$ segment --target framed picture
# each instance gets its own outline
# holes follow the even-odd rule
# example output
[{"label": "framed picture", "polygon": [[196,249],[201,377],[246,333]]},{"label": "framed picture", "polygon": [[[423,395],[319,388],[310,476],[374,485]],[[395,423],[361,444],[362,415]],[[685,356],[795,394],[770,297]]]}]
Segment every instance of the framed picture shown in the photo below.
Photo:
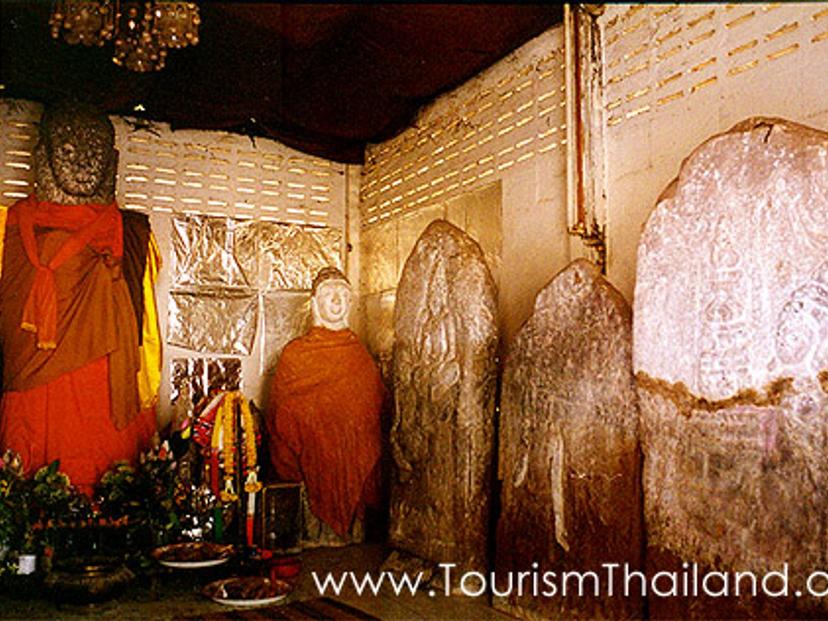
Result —
[{"label": "framed picture", "polygon": [[302,484],[286,482],[266,484],[263,489],[262,494],[260,528],[260,547],[282,554],[292,554],[301,551],[302,516],[301,492]]}]

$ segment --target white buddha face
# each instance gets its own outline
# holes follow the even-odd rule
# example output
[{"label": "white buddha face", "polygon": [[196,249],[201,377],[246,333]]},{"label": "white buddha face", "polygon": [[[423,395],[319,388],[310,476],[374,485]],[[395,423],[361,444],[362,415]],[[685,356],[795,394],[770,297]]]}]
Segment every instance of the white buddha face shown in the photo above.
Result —
[{"label": "white buddha face", "polygon": [[314,324],[333,330],[339,330],[347,328],[351,301],[351,292],[348,283],[343,280],[333,279],[322,282],[317,289],[312,300],[312,308],[314,320]]}]

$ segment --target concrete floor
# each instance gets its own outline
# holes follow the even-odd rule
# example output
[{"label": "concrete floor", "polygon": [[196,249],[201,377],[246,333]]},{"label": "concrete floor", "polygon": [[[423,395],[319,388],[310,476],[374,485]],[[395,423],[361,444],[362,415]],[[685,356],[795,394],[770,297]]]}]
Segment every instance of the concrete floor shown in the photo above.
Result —
[{"label": "concrete floor", "polygon": [[[232,567],[224,566],[203,570],[162,570],[150,577],[141,577],[117,598],[105,603],[89,606],[59,605],[48,599],[32,584],[20,583],[20,588],[13,587],[0,594],[0,619],[12,619],[21,621],[86,619],[160,621],[177,619],[228,610],[224,606],[212,602],[200,594],[201,588],[210,581],[232,575]],[[414,595],[406,594],[395,596],[391,588],[383,588],[378,596],[371,594],[358,595],[352,587],[344,589],[339,596],[327,594],[384,620],[431,619],[505,620],[510,618],[489,607],[486,595],[476,598],[456,596],[446,597],[441,592],[431,595],[424,589]],[[296,588],[288,601],[310,599],[320,596],[311,573],[333,572],[337,577],[340,572],[353,571],[360,577],[367,571],[377,578],[379,567],[387,553],[380,545],[362,545],[343,548],[328,548],[304,551],[303,569]]]}]

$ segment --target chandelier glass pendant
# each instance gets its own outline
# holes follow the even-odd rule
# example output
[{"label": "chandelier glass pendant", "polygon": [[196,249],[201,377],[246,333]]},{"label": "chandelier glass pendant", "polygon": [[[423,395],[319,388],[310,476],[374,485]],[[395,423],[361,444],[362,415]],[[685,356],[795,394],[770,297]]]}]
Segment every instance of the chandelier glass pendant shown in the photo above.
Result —
[{"label": "chandelier glass pendant", "polygon": [[62,31],[65,42],[72,44],[82,44],[88,46],[102,46],[108,41],[114,39],[115,52],[112,62],[136,72],[158,71],[164,67],[168,49],[179,48],[197,44],[200,19],[198,6],[193,2],[160,0],[134,1],[112,0],[56,0],[50,19],[51,33],[54,38],[59,38]]}]

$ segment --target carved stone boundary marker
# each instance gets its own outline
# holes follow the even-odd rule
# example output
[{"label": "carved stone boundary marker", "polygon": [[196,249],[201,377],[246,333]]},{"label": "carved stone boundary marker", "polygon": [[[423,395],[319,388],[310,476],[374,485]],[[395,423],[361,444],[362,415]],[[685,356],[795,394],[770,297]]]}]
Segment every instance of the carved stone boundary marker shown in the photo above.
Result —
[{"label": "carved stone boundary marker", "polygon": [[648,221],[639,246],[634,315],[634,364],[641,403],[646,521],[650,543],[687,561],[732,571],[778,571],[788,562],[792,582],[802,586],[809,572],[826,566],[828,498],[828,416],[825,381],[828,357],[828,134],[780,119],[751,118],[701,144],[684,162],[678,177],[665,191]]},{"label": "carved stone boundary marker", "polygon": [[[393,547],[431,563],[456,562],[458,571],[485,571],[492,474],[498,333],[496,317],[496,290],[480,246],[465,233],[445,220],[435,220],[423,232],[406,262],[397,291],[394,319],[395,333],[394,368],[396,409],[390,437],[395,467],[392,481],[390,542]],[[388,567],[398,567],[397,558],[390,560]]]},{"label": "carved stone boundary marker", "polygon": [[[638,417],[631,359],[631,311],[623,296],[602,277],[594,265],[580,258],[563,270],[537,295],[533,314],[519,331],[507,354],[501,398],[499,462],[503,505],[498,526],[495,566],[500,582],[498,592],[511,594],[494,598],[495,607],[525,618],[563,619],[582,618],[639,618],[642,614],[641,597],[607,597],[605,563],[627,564],[630,571],[642,570],[643,523],[639,449],[637,435]],[[598,571],[602,581],[602,597],[578,596],[573,582],[566,597],[560,592],[551,598],[532,592],[531,581],[525,581],[523,598],[513,577],[526,570],[535,573],[575,571]],[[592,593],[592,584],[587,580],[586,591]],[[548,586],[540,582],[540,590],[549,591]]]}]

